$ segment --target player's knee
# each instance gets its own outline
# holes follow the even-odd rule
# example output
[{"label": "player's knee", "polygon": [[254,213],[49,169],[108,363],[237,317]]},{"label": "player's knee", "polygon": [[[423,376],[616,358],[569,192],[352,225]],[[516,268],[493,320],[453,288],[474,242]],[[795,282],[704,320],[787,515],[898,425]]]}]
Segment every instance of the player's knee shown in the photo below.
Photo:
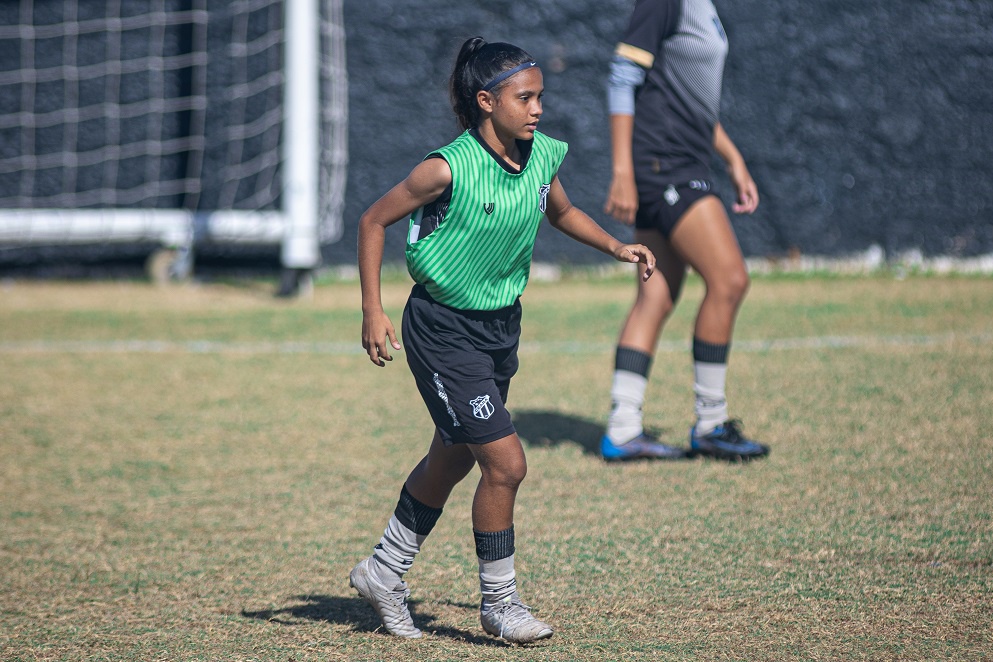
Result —
[{"label": "player's knee", "polygon": [[527,473],[527,465],[526,460],[523,456],[512,458],[506,458],[498,463],[494,463],[482,470],[487,480],[490,484],[497,485],[516,490],[526,477]]},{"label": "player's knee", "polygon": [[750,278],[743,264],[740,268],[728,269],[721,271],[718,277],[707,283],[708,295],[736,309],[744,298],[750,285]]},{"label": "player's knee", "polygon": [[741,268],[731,270],[727,275],[729,296],[737,302],[743,300],[750,286],[750,278],[746,269],[742,264]]},{"label": "player's knee", "polygon": [[636,314],[646,315],[661,320],[667,319],[675,307],[675,300],[668,295],[668,291],[657,293],[643,290],[639,292],[634,307]]}]

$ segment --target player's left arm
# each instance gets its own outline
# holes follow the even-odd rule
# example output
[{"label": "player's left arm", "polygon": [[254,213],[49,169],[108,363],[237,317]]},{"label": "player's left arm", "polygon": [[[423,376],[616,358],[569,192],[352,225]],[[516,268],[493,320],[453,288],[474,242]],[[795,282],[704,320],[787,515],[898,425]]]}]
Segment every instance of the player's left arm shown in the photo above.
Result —
[{"label": "player's left arm", "polygon": [[720,123],[716,123],[714,131],[713,145],[715,150],[726,163],[729,176],[736,190],[736,201],[732,208],[735,213],[741,214],[745,213],[750,214],[755,211],[759,203],[759,196],[756,185],[741,154]]},{"label": "player's left arm", "polygon": [[574,239],[609,255],[622,262],[640,263],[644,265],[642,277],[647,280],[655,270],[655,256],[648,248],[640,244],[624,244],[605,231],[590,217],[584,212],[573,206],[557,176],[552,181],[547,200],[546,215],[552,226]]}]

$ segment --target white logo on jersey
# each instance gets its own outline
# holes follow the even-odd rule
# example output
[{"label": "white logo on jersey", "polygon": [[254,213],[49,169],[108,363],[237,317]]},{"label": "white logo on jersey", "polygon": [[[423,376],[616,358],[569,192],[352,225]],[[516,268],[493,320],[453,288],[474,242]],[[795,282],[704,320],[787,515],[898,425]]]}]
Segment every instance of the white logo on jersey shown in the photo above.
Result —
[{"label": "white logo on jersey", "polygon": [[449,402],[448,396],[443,384],[437,372],[433,374],[433,380],[436,387],[439,398],[445,403],[448,414],[452,417],[453,425],[457,427],[461,425],[460,424]]},{"label": "white logo on jersey", "polygon": [[539,201],[539,210],[541,213],[545,213],[547,208],[547,199],[550,188],[550,184],[542,184],[539,189],[540,200]]},{"label": "white logo on jersey", "polygon": [[495,410],[494,406],[490,401],[490,396],[484,394],[470,401],[473,411],[475,417],[485,420],[491,417]]},{"label": "white logo on jersey", "polygon": [[673,206],[679,202],[680,196],[676,190],[674,186],[670,185],[664,192],[664,197],[667,203],[671,206]]}]

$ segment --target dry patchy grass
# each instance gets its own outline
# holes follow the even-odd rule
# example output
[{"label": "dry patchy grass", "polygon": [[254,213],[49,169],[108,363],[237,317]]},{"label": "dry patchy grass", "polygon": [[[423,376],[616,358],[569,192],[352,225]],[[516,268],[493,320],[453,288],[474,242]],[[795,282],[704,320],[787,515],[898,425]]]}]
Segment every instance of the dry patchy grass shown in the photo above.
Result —
[{"label": "dry patchy grass", "polygon": [[[539,647],[507,647],[482,633],[477,616],[478,591],[470,528],[471,480],[459,486],[410,576],[415,621],[430,634],[420,642],[398,641],[382,634],[371,611],[347,586],[347,571],[378,540],[405,474],[425,449],[431,429],[402,358],[380,371],[359,354],[318,351],[127,351],[26,348],[27,341],[101,340],[354,341],[357,336],[356,284],[321,285],[310,302],[276,302],[261,287],[211,286],[160,290],[137,284],[16,284],[0,292],[0,622],[0,658],[14,660],[629,660],[988,659],[993,653],[989,624],[993,539],[989,479],[993,472],[993,368],[989,321],[993,292],[988,279],[758,280],[738,324],[740,340],[854,335],[868,340],[855,346],[732,351],[731,408],[774,450],[768,461],[742,466],[710,462],[603,464],[595,454],[609,392],[612,337],[632,293],[628,282],[575,280],[531,286],[525,301],[526,352],[509,403],[528,446],[529,474],[518,501],[518,566],[524,598],[557,627],[556,637]],[[684,437],[692,404],[687,353],[670,349],[659,354],[649,395],[647,422],[671,440]],[[686,340],[700,283],[692,281],[666,338]],[[398,281],[387,285],[387,306],[397,324],[408,284]],[[916,334],[933,337],[925,343],[871,340]]]}]

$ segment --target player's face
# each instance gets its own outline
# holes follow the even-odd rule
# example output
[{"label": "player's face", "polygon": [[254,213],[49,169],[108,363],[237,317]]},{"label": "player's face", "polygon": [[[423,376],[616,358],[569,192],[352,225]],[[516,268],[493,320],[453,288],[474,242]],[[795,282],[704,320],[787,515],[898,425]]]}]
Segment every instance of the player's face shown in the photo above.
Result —
[{"label": "player's face", "polygon": [[494,104],[492,120],[495,126],[518,139],[527,140],[532,139],[539,120],[542,114],[543,76],[539,67],[532,67],[513,75],[499,91]]}]

